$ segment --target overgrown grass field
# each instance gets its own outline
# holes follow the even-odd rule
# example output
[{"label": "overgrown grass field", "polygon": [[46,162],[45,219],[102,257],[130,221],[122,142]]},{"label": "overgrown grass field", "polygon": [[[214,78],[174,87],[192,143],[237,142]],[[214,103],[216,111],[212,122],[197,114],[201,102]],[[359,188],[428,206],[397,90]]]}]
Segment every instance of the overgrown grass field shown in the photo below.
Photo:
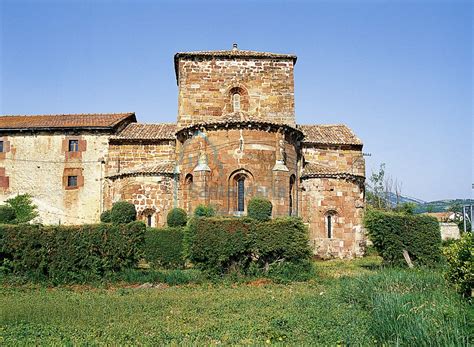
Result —
[{"label": "overgrown grass field", "polygon": [[359,345],[468,346],[471,331],[472,307],[446,285],[441,272],[430,270],[381,269],[379,257],[367,257],[360,260],[316,262],[314,279],[302,283],[278,284],[263,279],[213,282],[203,279],[197,271],[172,272],[158,276],[128,273],[127,280],[146,281],[160,281],[178,285],[160,285],[150,288],[121,284],[94,287],[76,286],[50,288],[38,285],[10,285],[4,280],[0,292],[0,345],[147,345],[170,344],[230,344]]}]

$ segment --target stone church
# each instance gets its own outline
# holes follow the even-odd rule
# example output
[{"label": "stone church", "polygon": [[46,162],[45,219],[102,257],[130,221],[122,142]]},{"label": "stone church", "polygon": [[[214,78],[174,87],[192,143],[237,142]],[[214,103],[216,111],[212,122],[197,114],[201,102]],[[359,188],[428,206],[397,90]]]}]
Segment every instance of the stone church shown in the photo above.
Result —
[{"label": "stone church", "polygon": [[354,257],[362,254],[365,240],[361,225],[364,202],[365,166],[361,141],[346,125],[300,125],[296,123],[294,105],[294,69],[297,59],[296,55],[239,50],[235,45],[232,50],[177,53],[173,58],[178,89],[178,114],[176,123],[139,124],[134,113],[112,114],[84,114],[9,116],[0,116],[0,202],[20,193],[31,193],[40,213],[37,221],[46,224],[77,224],[98,222],[100,214],[116,201],[125,200],[135,204],[139,218],[151,226],[165,225],[167,213],[172,207],[181,207],[191,213],[198,204],[213,205],[220,215],[245,216],[248,200],[254,196],[264,196],[273,202],[273,216],[300,216],[308,224],[314,253],[323,257]]}]

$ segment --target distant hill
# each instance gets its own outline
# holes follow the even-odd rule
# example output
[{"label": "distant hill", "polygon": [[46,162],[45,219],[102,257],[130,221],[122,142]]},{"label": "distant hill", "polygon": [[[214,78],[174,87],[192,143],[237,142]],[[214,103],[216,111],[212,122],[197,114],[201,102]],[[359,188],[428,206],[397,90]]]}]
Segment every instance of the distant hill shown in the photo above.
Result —
[{"label": "distant hill", "polygon": [[[448,210],[451,205],[458,204],[463,205],[470,204],[474,204],[474,199],[449,199],[433,201],[428,202],[423,200],[412,197],[404,196],[400,196],[399,201],[401,203],[413,203],[417,205],[414,213],[435,212],[443,212]],[[394,206],[397,204],[397,196],[392,192],[389,196],[390,203]]]}]

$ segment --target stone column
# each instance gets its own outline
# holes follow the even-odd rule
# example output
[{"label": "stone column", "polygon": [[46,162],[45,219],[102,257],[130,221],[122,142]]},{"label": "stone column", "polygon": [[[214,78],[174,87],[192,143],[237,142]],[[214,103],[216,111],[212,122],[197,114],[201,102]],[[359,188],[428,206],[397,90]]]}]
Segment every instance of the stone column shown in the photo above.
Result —
[{"label": "stone column", "polygon": [[208,165],[207,153],[201,151],[199,157],[197,166],[193,169],[194,175],[194,180],[193,182],[195,191],[194,195],[196,199],[192,203],[194,209],[198,204],[209,205],[210,201],[209,190],[209,183],[211,170]]},{"label": "stone column", "polygon": [[285,141],[283,132],[281,130],[277,133],[276,140],[276,161],[272,171],[273,171],[273,185],[272,190],[273,216],[287,216],[289,213],[289,170],[286,165]]}]

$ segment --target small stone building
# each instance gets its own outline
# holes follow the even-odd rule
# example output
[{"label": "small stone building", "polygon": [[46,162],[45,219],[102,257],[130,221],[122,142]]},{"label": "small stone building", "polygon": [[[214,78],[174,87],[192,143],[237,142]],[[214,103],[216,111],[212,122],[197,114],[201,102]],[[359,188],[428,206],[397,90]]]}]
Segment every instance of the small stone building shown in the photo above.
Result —
[{"label": "small stone building", "polygon": [[165,225],[167,212],[174,207],[181,207],[190,212],[199,204],[213,205],[220,215],[242,216],[246,214],[248,201],[254,196],[264,196],[273,202],[273,216],[300,216],[309,226],[311,242],[315,253],[322,257],[351,257],[361,255],[365,244],[361,223],[364,204],[365,163],[362,153],[362,143],[346,125],[298,125],[295,118],[294,105],[294,68],[297,58],[293,55],[238,50],[235,46],[233,50],[177,53],[174,60],[178,92],[178,115],[176,123],[138,124],[134,113],[112,114],[26,116],[0,116],[0,199],[4,200],[18,193],[30,193],[39,207],[41,222],[71,224],[97,222],[101,213],[118,200],[130,200],[136,207],[139,218],[151,226]]}]

